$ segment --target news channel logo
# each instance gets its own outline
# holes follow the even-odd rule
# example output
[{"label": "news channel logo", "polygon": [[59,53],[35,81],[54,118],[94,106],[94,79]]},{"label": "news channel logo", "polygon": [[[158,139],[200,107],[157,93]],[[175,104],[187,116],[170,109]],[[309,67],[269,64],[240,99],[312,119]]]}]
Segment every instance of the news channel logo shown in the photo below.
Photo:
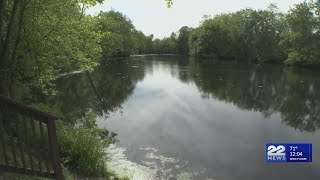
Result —
[{"label": "news channel logo", "polygon": [[298,143],[300,144],[266,144],[266,161],[269,162],[312,162],[312,144],[302,144]]}]

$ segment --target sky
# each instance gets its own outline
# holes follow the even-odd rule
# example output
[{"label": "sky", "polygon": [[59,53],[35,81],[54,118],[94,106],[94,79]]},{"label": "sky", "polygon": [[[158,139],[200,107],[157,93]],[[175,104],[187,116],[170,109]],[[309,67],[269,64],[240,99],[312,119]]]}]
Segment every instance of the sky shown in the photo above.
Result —
[{"label": "sky", "polygon": [[176,32],[183,26],[195,27],[198,26],[204,14],[213,16],[218,14],[237,11],[245,8],[262,9],[266,9],[270,3],[275,3],[278,7],[280,11],[285,12],[289,10],[293,5],[305,1],[303,0],[173,0],[174,4],[172,8],[167,8],[166,1],[164,0],[105,0],[103,4],[97,5],[88,9],[87,14],[95,15],[102,11],[108,11],[112,9],[120,12],[126,15],[133,23],[137,30],[141,30],[144,34],[148,35],[152,34],[157,38],[169,37],[172,32]]}]

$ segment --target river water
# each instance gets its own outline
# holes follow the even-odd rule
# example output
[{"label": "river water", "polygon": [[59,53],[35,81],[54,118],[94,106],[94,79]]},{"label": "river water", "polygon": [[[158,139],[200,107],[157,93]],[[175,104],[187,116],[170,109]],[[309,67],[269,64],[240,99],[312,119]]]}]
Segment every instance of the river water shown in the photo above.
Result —
[{"label": "river water", "polygon": [[[70,104],[74,101],[80,107],[86,106],[85,111],[97,111],[97,125],[117,133],[119,142],[112,146],[110,151],[117,152],[108,158],[114,161],[110,165],[115,169],[134,179],[203,179],[226,180],[262,180],[266,179],[281,180],[285,179],[296,180],[320,180],[320,134],[318,130],[320,126],[320,72],[299,68],[291,68],[278,65],[254,65],[234,62],[214,63],[200,63],[192,59],[177,57],[137,57],[132,59],[114,61],[102,66],[96,71],[90,74],[91,83],[88,83],[85,75],[78,74],[71,78],[66,78],[64,83],[60,83],[60,88],[70,91],[69,96],[76,96],[70,99]],[[313,163],[267,163],[265,159],[265,149],[267,143],[313,143]],[[73,89],[81,89],[82,93],[74,93]],[[121,158],[118,162],[115,158]]]}]

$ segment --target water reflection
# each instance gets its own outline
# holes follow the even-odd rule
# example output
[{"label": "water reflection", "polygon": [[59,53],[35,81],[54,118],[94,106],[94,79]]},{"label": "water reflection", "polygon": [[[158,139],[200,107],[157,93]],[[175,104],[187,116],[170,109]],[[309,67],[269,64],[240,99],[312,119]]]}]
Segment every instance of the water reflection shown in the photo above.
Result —
[{"label": "water reflection", "polygon": [[198,72],[200,76],[194,80],[201,92],[208,94],[222,101],[229,102],[240,108],[248,110],[261,112],[267,117],[276,112],[280,112],[283,122],[292,127],[299,130],[313,132],[319,128],[320,118],[320,74],[318,73],[306,70],[297,70],[290,68],[285,68],[274,66],[255,66],[249,67],[244,65],[238,65],[236,69],[233,65],[222,65],[208,68],[199,68]]},{"label": "water reflection", "polygon": [[126,101],[126,100],[133,91],[137,82],[142,80],[144,76],[143,64],[135,65],[129,64],[128,60],[123,60],[119,61],[112,61],[108,64],[102,65],[93,72],[89,73],[84,72],[80,74],[75,74],[61,78],[56,81],[56,86],[58,90],[58,95],[49,100],[51,104],[56,105],[68,119],[72,119],[76,121],[81,118],[88,117],[94,119],[99,115],[105,115],[120,108],[121,110],[121,104]]},{"label": "water reflection", "polygon": [[177,168],[162,168],[162,175],[171,170],[164,178],[177,177],[185,172],[192,172],[192,179],[197,179],[200,171],[202,179],[208,178],[225,180],[232,179],[287,179],[320,179],[320,159],[314,154],[314,164],[266,164],[264,158],[264,147],[266,143],[275,142],[299,142],[314,143],[314,152],[320,149],[319,139],[320,111],[320,73],[304,69],[285,68],[280,66],[266,65],[262,66],[230,63],[218,64],[200,64],[193,60],[172,58],[146,57],[140,57],[127,61],[119,61],[102,66],[95,72],[91,73],[89,77],[85,74],[78,74],[59,80],[58,86],[61,90],[58,101],[65,111],[78,117],[85,116],[89,112],[94,112],[95,117],[99,115],[97,123],[118,133],[120,141],[118,145],[125,148],[128,159],[137,163],[147,165],[145,162],[153,164],[158,160],[153,161],[140,149],[153,148],[158,150],[156,157],[172,157],[183,162],[189,162],[188,166],[184,166]]}]

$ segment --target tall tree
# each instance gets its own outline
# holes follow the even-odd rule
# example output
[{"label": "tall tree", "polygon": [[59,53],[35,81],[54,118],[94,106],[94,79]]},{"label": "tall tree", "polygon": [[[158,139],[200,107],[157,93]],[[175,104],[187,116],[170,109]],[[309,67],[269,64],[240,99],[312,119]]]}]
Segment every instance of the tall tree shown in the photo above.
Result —
[{"label": "tall tree", "polygon": [[192,28],[186,27],[188,26],[183,26],[179,31],[178,37],[177,40],[178,51],[180,54],[187,55],[189,54],[189,49],[188,42],[191,31],[192,33]]},{"label": "tall tree", "polygon": [[280,43],[287,52],[288,53],[288,57],[285,61],[286,64],[291,65],[297,65],[301,64],[305,65],[312,64],[320,64],[320,54],[318,49],[320,44],[320,34],[319,17],[316,17],[314,13],[319,9],[319,4],[318,4],[312,2],[308,3],[301,3],[292,8],[286,16],[286,20],[288,27],[285,32],[281,33],[281,41]]}]

